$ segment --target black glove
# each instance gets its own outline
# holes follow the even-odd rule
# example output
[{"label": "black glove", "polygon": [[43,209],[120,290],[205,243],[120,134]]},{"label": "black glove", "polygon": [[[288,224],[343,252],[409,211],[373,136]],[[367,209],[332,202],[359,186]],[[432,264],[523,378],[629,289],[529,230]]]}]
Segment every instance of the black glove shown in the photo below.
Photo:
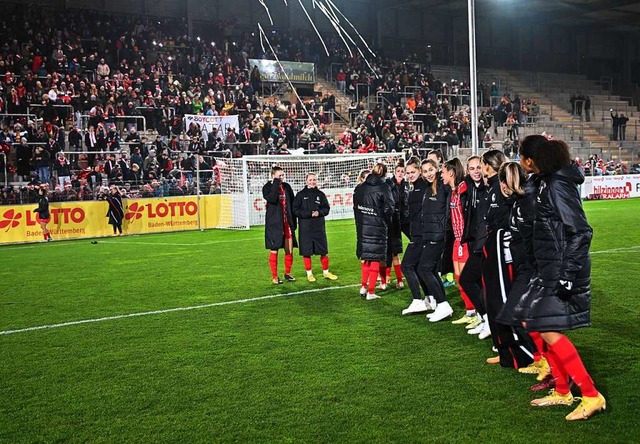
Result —
[{"label": "black glove", "polygon": [[557,285],[557,292],[559,297],[564,298],[562,299],[568,298],[572,295],[573,283],[572,281],[560,279]]}]

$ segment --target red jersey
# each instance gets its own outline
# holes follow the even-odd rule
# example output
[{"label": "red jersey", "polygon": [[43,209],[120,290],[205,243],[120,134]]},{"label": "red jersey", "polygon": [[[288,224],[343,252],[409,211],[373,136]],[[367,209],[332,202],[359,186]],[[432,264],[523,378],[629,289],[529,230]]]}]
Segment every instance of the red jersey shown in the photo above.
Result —
[{"label": "red jersey", "polygon": [[450,203],[450,211],[451,223],[455,239],[455,240],[460,241],[464,231],[464,224],[465,220],[461,200],[461,195],[467,192],[467,184],[463,181],[452,191]]}]

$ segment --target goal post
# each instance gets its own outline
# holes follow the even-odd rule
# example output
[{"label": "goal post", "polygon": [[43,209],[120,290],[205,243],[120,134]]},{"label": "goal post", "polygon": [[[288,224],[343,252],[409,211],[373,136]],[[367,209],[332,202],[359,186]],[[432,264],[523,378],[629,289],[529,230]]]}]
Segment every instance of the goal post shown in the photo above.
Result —
[{"label": "goal post", "polygon": [[213,170],[214,180],[219,180],[220,208],[219,228],[247,229],[251,226],[264,225],[265,221],[266,203],[262,195],[262,189],[265,183],[271,179],[271,168],[276,165],[282,168],[285,174],[285,179],[296,193],[304,187],[307,173],[314,172],[318,178],[318,186],[327,196],[331,209],[327,220],[348,219],[353,217],[352,193],[361,169],[371,169],[378,161],[388,164],[390,174],[399,160],[403,158],[402,153],[373,153],[369,154],[305,155],[297,156],[286,155],[270,156],[249,155],[238,159],[217,158]]}]

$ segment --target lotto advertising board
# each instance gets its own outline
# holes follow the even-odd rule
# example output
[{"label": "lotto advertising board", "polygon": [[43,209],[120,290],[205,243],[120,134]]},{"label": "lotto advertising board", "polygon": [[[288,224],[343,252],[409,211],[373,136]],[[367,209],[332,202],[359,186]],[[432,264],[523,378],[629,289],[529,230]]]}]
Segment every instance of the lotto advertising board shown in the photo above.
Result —
[{"label": "lotto advertising board", "polygon": [[[230,196],[217,195],[213,196],[202,196],[199,201],[196,196],[124,200],[125,214],[123,229],[125,234],[140,234],[192,230],[198,229],[198,213],[200,213],[200,227],[206,229],[229,225],[230,221],[223,220],[221,216],[221,206],[231,207]],[[108,204],[102,200],[97,202],[71,202],[50,204],[51,219],[47,226],[54,240],[110,236],[113,234],[112,226],[108,224],[107,212]],[[0,207],[0,244],[40,242],[43,238],[38,216],[34,211],[36,204]]]},{"label": "lotto advertising board", "polygon": [[591,200],[616,199],[624,199],[640,197],[640,175],[614,175],[610,176],[590,176],[585,178],[585,182],[581,188],[581,198]]},{"label": "lotto advertising board", "polygon": [[[346,219],[353,218],[353,188],[323,188],[322,191],[326,194],[328,202],[330,206],[330,212],[326,219],[329,220]],[[268,204],[261,194],[252,193],[250,196],[250,225],[265,225],[266,206]]]}]

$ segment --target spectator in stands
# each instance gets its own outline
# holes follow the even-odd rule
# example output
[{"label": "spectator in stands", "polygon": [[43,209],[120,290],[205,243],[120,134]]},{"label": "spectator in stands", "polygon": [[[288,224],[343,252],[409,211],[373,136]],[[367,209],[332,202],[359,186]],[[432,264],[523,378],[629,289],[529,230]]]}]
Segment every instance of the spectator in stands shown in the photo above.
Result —
[{"label": "spectator in stands", "polygon": [[71,168],[70,164],[68,160],[62,152],[58,152],[57,155],[56,160],[54,163],[54,167],[59,185],[62,187],[68,182],[70,183],[71,177]]},{"label": "spectator in stands", "polygon": [[32,162],[34,167],[37,172],[40,183],[45,184],[50,184],[50,170],[51,154],[41,146],[37,146],[33,155]]}]

